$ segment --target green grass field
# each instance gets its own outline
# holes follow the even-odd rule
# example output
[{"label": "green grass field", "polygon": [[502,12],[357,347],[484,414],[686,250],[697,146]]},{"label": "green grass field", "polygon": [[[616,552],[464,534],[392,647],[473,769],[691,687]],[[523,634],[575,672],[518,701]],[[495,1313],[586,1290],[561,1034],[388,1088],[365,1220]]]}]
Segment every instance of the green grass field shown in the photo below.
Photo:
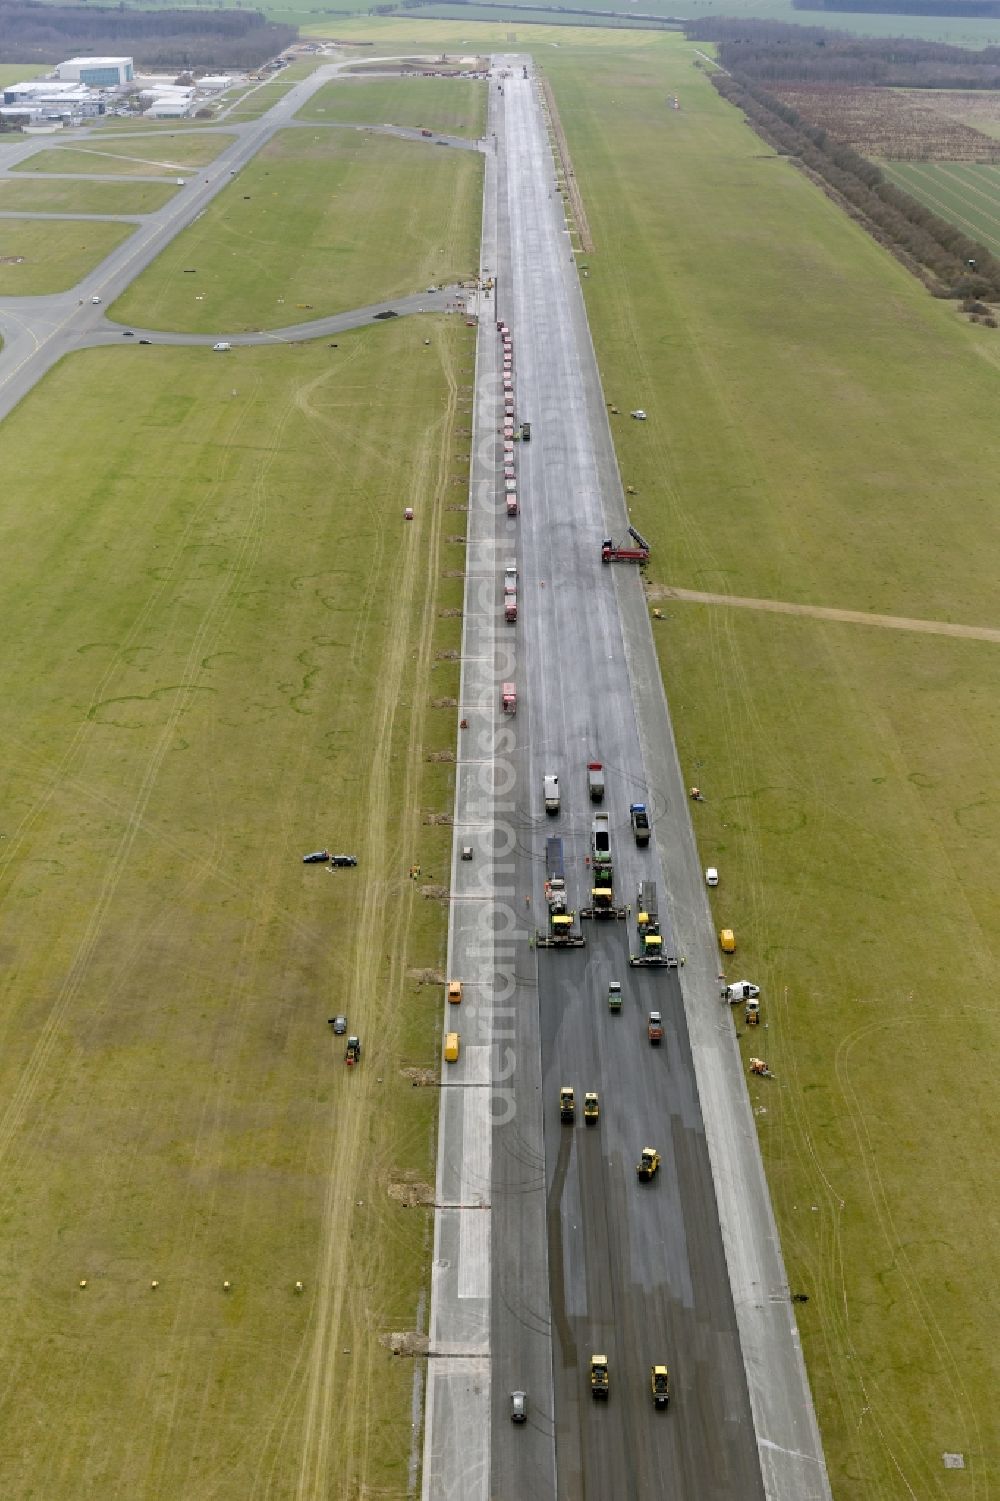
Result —
[{"label": "green grass field", "polygon": [[162,207],[177,190],[173,185],[142,182],[76,182],[65,180],[21,179],[6,177],[0,181],[0,209],[57,213],[145,214]]},{"label": "green grass field", "polygon": [[45,64],[22,63],[20,64],[0,64],[0,87],[42,76],[51,71],[51,65]]},{"label": "green grass field", "polygon": [[44,148],[13,167],[11,171],[152,177],[167,177],[211,162],[234,141],[235,136],[220,134],[200,134],[196,131],[154,133],[156,140],[93,137],[87,145]]},{"label": "green grass field", "polygon": [[450,54],[475,55],[491,50],[507,50],[514,46],[544,58],[551,50],[569,47],[604,50],[630,47],[658,34],[645,32],[640,39],[623,31],[585,26],[576,27],[554,24],[479,21],[466,17],[464,13],[449,20],[419,20],[406,16],[391,17],[357,16],[337,17],[334,25],[320,20],[301,23],[302,37],[329,38],[332,34],[340,41],[358,46],[354,61],[361,66],[375,57]]},{"label": "green grass field", "polygon": [[[450,6],[444,3],[390,17],[347,15],[333,7],[327,12],[303,12],[292,0],[287,11],[275,4],[267,8],[274,18],[294,21],[306,36],[347,38],[357,34],[369,37],[393,35],[404,32],[418,41],[421,28],[436,26],[446,35],[466,38],[472,46],[489,46],[484,35],[475,40],[477,30],[493,31],[502,48],[513,31],[519,49],[530,51],[550,45],[544,33],[553,32],[558,46],[572,45],[558,40],[560,35],[587,30],[580,17],[555,10],[513,13],[477,6]],[[679,15],[696,19],[710,14],[741,19],[761,18],[885,38],[903,35],[977,48],[1000,43],[1000,20],[982,21],[967,18],[921,17],[883,14],[867,16],[849,12],[810,12],[793,9],[789,0],[699,0],[691,6],[677,7],[664,0],[641,0],[636,10],[669,19]],[[617,9],[626,19],[613,25],[626,30],[637,25],[628,14],[631,7],[622,0],[574,0],[574,5],[582,10]],[[589,45],[601,45],[613,23],[596,16],[593,29],[600,33]],[[347,11],[358,8],[344,4]]]},{"label": "green grass field", "polygon": [[[625,411],[642,404],[650,420],[614,427],[623,480],[636,488],[633,517],[654,544],[649,591],[667,618],[655,624],[683,767],[708,798],[694,813],[703,860],[721,868],[714,916],[737,933],[736,971],[762,983],[767,1029],[742,1044],[766,1056],[778,1078],[752,1090],[792,1287],[810,1296],[797,1310],[837,1501],[981,1497],[1000,1481],[994,1350],[1000,1330],[991,1281],[994,1248],[990,1136],[1000,1024],[986,998],[1000,949],[1000,798],[995,751],[1000,662],[996,644],[662,598],[663,586],[997,628],[996,574],[1000,560],[993,459],[1000,345],[926,292],[788,163],[772,157],[692,67],[684,44],[665,39],[627,55],[566,50],[546,56],[596,245],[585,286],[607,398]],[[943,1452],[964,1452],[965,1472],[944,1471]]]},{"label": "green grass field", "polygon": [[402,78],[396,81],[382,79],[339,81],[324,86],[307,103],[297,118],[321,121],[372,124],[390,123],[476,138],[482,135],[485,126],[486,84],[474,80],[423,78]]},{"label": "green grass field", "polygon": [[134,231],[135,225],[110,222],[65,221],[34,221],[30,219],[0,219],[0,295],[8,296],[48,294],[70,289]]},{"label": "green grass field", "polygon": [[[426,811],[451,811],[452,768],[426,758],[454,746],[455,715],[432,702],[458,692],[458,663],[437,659],[459,641],[462,549],[447,540],[465,521],[446,512],[467,483],[457,424],[467,410],[474,337],[458,320],[404,321],[314,345],[238,352],[224,362],[209,351],[115,348],[66,359],[3,425],[6,486],[0,528],[7,566],[0,589],[9,648],[0,665],[2,741],[0,1152],[4,1164],[2,1353],[9,1373],[5,1422],[18,1440],[0,1445],[0,1493],[56,1501],[175,1497],[406,1495],[413,1365],[380,1345],[381,1335],[412,1328],[429,1281],[431,1209],[403,1207],[404,1186],[433,1185],[437,1090],[413,1088],[406,1067],[437,1069],[442,991],[412,976],[444,964],[447,909],[406,877],[417,860],[427,881],[448,882],[450,829],[425,823]],[[350,1075],[326,1019],[344,1009],[367,1054]],[[356,871],[302,866],[302,853],[325,846],[359,855]]]},{"label": "green grass field", "polygon": [[423,143],[350,132],[294,129],[280,132],[189,229],[182,233],[114,306],[115,317],[151,328],[215,331],[280,327],[407,292],[476,272],[482,159],[472,152],[428,149]]},{"label": "green grass field", "polygon": [[887,177],[932,209],[935,213],[957,225],[963,232],[976,239],[1000,257],[1000,166],[995,165],[936,161],[919,163],[907,162],[879,163]]}]

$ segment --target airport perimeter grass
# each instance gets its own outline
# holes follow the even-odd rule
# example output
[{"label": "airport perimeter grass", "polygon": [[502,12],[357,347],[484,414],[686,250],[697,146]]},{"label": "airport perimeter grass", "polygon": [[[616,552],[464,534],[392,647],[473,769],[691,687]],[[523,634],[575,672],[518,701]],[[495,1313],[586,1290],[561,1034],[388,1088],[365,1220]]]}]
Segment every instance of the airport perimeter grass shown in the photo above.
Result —
[{"label": "airport perimeter grass", "polygon": [[70,289],[134,231],[136,226],[130,223],[38,220],[26,219],[0,219],[0,295],[8,296],[48,294]]},{"label": "airport perimeter grass", "polygon": [[132,140],[109,137],[91,137],[87,144],[43,149],[12,167],[10,171],[106,176],[172,177],[176,174],[211,162],[237,138],[227,134],[200,134],[192,129],[184,132],[150,133],[155,139]]},{"label": "airport perimeter grass", "polygon": [[0,210],[20,210],[39,213],[147,214],[163,206],[177,190],[174,185],[140,182],[75,182],[67,180],[19,179],[8,176],[0,180]]},{"label": "airport perimeter grass", "polygon": [[[0,64],[0,87],[42,76],[50,71],[50,65],[35,63],[21,63],[19,64]],[[14,139],[23,139],[15,135]]]},{"label": "airport perimeter grass", "polygon": [[976,239],[996,255],[1000,255],[1000,165],[934,161],[880,163],[882,169],[891,180],[931,208],[933,212],[955,224],[966,234]]},{"label": "airport perimeter grass", "polygon": [[[57,1501],[190,1497],[405,1496],[414,1362],[391,1355],[380,1337],[415,1328],[429,1285],[432,1209],[404,1206],[407,1192],[433,1196],[437,1089],[413,1087],[407,1068],[438,1070],[443,990],[416,977],[444,966],[447,907],[421,887],[449,881],[451,828],[429,821],[452,808],[452,766],[429,758],[454,749],[455,710],[432,705],[457,694],[462,552],[449,538],[463,532],[467,447],[462,438],[475,345],[462,322],[409,320],[301,347],[239,351],[223,362],[208,351],[117,348],[70,357],[3,424],[4,470],[17,476],[0,505],[6,650],[0,663],[3,828],[0,849],[0,1156],[4,1170],[1,1353],[8,1374],[0,1494]],[[344,1010],[366,1053],[352,1074],[326,1019]],[[358,854],[355,871],[302,865],[302,853],[323,847]]]},{"label": "airport perimeter grass", "polygon": [[183,232],[115,304],[114,317],[148,327],[210,332],[282,327],[476,273],[483,161],[477,153],[433,148],[424,143],[351,132],[293,129],[279,132],[190,228]]},{"label": "airport perimeter grass", "polygon": [[[693,811],[703,860],[721,868],[714,917],[738,936],[728,973],[762,983],[765,1026],[741,1045],[766,1057],[777,1077],[751,1089],[793,1289],[809,1296],[797,1310],[837,1501],[982,1497],[1000,1482],[996,1363],[994,1119],[1000,1022],[990,1000],[1000,957],[1000,646],[661,597],[663,586],[999,628],[995,434],[1000,385],[998,342],[928,294],[786,161],[775,159],[692,67],[685,45],[665,39],[630,56],[564,52],[547,59],[596,245],[585,286],[607,398],[623,410],[644,406],[647,423],[612,417],[624,482],[636,486],[633,517],[654,544],[649,589],[666,618],[655,627],[685,775],[707,795]],[[965,1471],[944,1471],[943,1452],[963,1452]]]},{"label": "airport perimeter grass", "polygon": [[441,133],[478,138],[484,133],[486,105],[486,83],[477,80],[418,78],[376,79],[343,79],[326,85],[313,95],[298,115],[299,119],[375,124],[385,123],[416,128],[428,128]]}]

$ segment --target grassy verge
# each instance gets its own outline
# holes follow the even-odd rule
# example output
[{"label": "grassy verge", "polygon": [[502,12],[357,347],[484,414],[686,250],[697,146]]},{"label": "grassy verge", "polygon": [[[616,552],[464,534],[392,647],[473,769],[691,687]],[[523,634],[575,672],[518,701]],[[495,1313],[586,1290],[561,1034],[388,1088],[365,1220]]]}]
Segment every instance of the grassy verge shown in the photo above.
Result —
[{"label": "grassy verge", "polygon": [[[585,286],[608,400],[649,411],[645,425],[613,418],[623,479],[636,487],[633,517],[655,545],[650,587],[667,618],[656,627],[683,765],[709,799],[695,813],[703,859],[722,868],[714,916],[738,934],[737,970],[763,984],[767,1030],[741,1044],[766,1055],[778,1078],[752,1090],[791,1281],[811,1299],[797,1310],[837,1498],[973,1497],[1000,1480],[993,1354],[1000,1328],[990,1291],[991,1243],[988,1133],[1000,1023],[983,1003],[1000,948],[1000,804],[993,746],[1000,664],[994,644],[663,599],[662,586],[995,627],[1000,534],[993,518],[992,430],[1000,389],[996,345],[931,298],[788,164],[771,157],[693,69],[685,45],[666,40],[629,56],[562,55],[547,59],[596,245]],[[964,1452],[965,1472],[944,1472],[943,1452]]]},{"label": "grassy verge", "polygon": [[431,129],[437,132],[474,137],[481,136],[485,127],[486,85],[478,80],[419,78],[336,81],[321,88],[298,114],[300,119],[377,124],[388,122],[397,125]]},{"label": "grassy verge", "polygon": [[156,141],[104,138],[94,139],[93,144],[44,149],[14,167],[12,171],[153,177],[175,175],[179,172],[211,162],[234,141],[235,137],[221,134],[199,134],[195,131],[178,132],[152,133]]},{"label": "grassy verge", "polygon": [[332,313],[472,273],[475,269],[482,163],[475,153],[427,150],[419,143],[361,134],[296,129],[279,133],[189,229],[182,233],[116,304],[114,316],[149,327],[207,331],[278,327],[301,321],[304,315]]},{"label": "grassy verge", "polygon": [[32,180],[7,177],[0,181],[0,209],[61,213],[143,214],[153,212],[169,201],[176,189],[171,185],[140,182],[85,182]]},{"label": "grassy verge", "polygon": [[[411,861],[446,887],[451,831],[426,819],[451,807],[451,766],[426,758],[454,746],[454,711],[432,706],[457,694],[458,619],[441,613],[460,606],[463,516],[447,512],[466,484],[460,437],[474,347],[461,323],[398,324],[292,350],[242,350],[223,366],[207,351],[113,349],[69,359],[4,424],[5,459],[18,480],[0,508],[0,531],[9,565],[0,588],[10,649],[0,665],[4,824],[0,877],[0,936],[4,949],[0,1102],[5,1276],[0,1350],[17,1376],[6,1401],[17,1444],[0,1446],[2,1494],[93,1501],[110,1496],[405,1495],[413,1363],[391,1356],[380,1336],[413,1328],[429,1272],[431,1209],[404,1206],[405,1194],[433,1184],[436,1091],[413,1088],[407,1068],[437,1068],[441,989],[415,977],[443,966],[447,908],[406,878]],[[349,1075],[325,1019],[343,1009],[367,1048],[362,1067]],[[359,854],[357,871],[301,865],[302,853],[323,846]]]},{"label": "grassy verge", "polygon": [[134,231],[135,225],[110,222],[63,221],[35,221],[28,219],[5,219],[0,222],[0,244],[4,249],[0,261],[0,295],[37,295],[58,292],[71,288]]}]

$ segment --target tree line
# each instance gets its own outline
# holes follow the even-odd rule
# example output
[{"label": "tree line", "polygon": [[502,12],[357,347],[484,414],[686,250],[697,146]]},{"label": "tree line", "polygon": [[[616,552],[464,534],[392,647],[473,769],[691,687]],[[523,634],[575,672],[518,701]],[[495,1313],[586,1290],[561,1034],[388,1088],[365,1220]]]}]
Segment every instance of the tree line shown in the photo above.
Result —
[{"label": "tree line", "polygon": [[720,62],[729,70],[745,78],[774,83],[835,83],[859,86],[1000,89],[1000,48],[994,46],[975,51],[943,43],[907,38],[865,38],[818,27],[763,21],[706,17],[686,24],[687,36],[716,43]]},{"label": "tree line", "polygon": [[76,54],[133,56],[142,67],[200,67],[253,68],[282,51],[298,38],[297,28],[269,22],[260,11],[235,9],[135,10],[41,4],[26,0],[0,4],[0,54],[6,62],[43,62]]},{"label": "tree line", "polygon": [[1000,263],[985,248],[886,179],[879,168],[846,145],[804,120],[794,109],[774,97],[752,79],[715,72],[711,80],[721,95],[739,108],[757,133],[781,154],[790,157],[824,185],[875,238],[893,252],[936,296],[963,300],[968,305],[1000,300]]},{"label": "tree line", "polygon": [[1000,14],[1000,4],[995,0],[792,0],[793,8],[803,10],[825,10],[856,13],[932,16],[961,19],[996,19]]}]

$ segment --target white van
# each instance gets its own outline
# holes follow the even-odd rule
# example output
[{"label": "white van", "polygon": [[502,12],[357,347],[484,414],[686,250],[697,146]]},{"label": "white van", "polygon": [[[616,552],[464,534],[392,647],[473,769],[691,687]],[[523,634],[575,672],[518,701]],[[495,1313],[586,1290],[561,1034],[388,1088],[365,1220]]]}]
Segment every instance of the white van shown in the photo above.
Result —
[{"label": "white van", "polygon": [[544,795],[544,805],[546,813],[554,815],[559,813],[560,805],[559,780],[557,774],[546,774],[543,779]]},{"label": "white van", "polygon": [[221,341],[213,344],[213,350],[219,352],[223,352],[231,350],[232,346],[230,342],[226,341]]}]

